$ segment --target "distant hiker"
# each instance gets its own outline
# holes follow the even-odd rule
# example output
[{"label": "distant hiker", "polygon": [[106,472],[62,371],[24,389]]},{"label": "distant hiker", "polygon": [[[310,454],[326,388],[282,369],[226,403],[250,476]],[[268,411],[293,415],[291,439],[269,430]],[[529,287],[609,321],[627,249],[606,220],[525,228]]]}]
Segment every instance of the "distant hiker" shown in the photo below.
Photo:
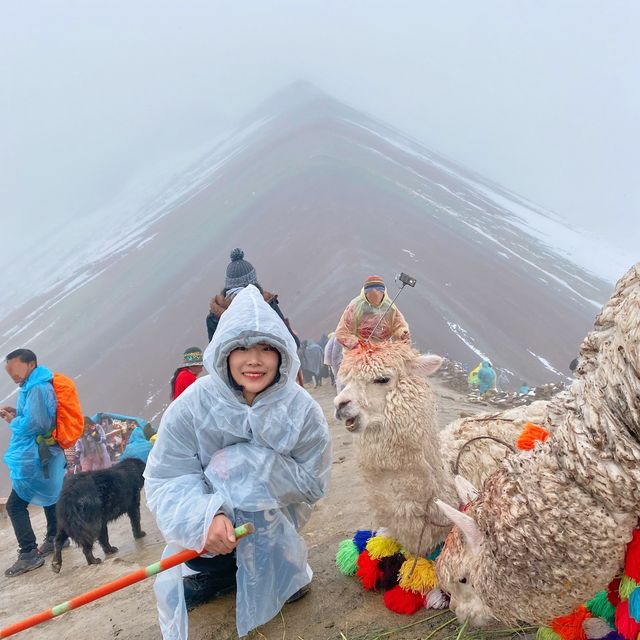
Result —
[{"label": "distant hiker", "polygon": [[148,457],[153,445],[145,437],[144,430],[138,426],[131,432],[126,446],[119,460],[119,462],[128,458],[137,458],[141,460],[146,464]]},{"label": "distant hiker", "polygon": [[[5,369],[14,382],[20,386],[16,408],[5,406],[0,409],[0,416],[10,423],[11,436],[8,448],[3,459],[9,468],[12,487],[6,506],[19,547],[18,560],[4,572],[6,577],[13,577],[42,566],[45,562],[44,556],[52,552],[57,523],[55,506],[60,494],[65,470],[65,457],[62,449],[54,442],[49,446],[44,442],[38,443],[38,437],[50,434],[56,423],[57,402],[52,383],[53,375],[49,369],[38,365],[36,355],[29,349],[19,349],[7,354]],[[44,507],[47,525],[46,538],[38,550],[36,538],[31,525],[28,508],[30,504]],[[46,460],[46,473],[42,460]]]},{"label": "distant hiker", "polygon": [[182,364],[176,369],[170,382],[171,399],[174,400],[189,386],[194,383],[201,372],[203,368],[203,362],[202,360],[203,354],[202,350],[197,347],[190,347],[184,351]]},{"label": "distant hiker", "polygon": [[336,330],[336,338],[345,348],[350,349],[358,345],[360,341],[370,340],[377,343],[389,340],[397,341],[401,340],[410,342],[409,328],[402,314],[396,307],[391,305],[391,299],[388,297],[383,279],[378,276],[371,276],[366,279],[360,295],[351,301],[343,313]]},{"label": "distant hiker", "polygon": [[317,344],[324,350],[325,347],[329,339],[328,335],[324,332],[321,337],[318,341]]},{"label": "distant hiker", "polygon": [[342,361],[343,355],[343,347],[338,341],[334,331],[329,336],[324,351],[324,363],[328,366],[331,378],[332,385],[336,386],[337,375],[339,367]]},{"label": "distant hiker", "polygon": [[489,361],[485,360],[482,364],[477,373],[478,387],[480,394],[483,394],[492,389],[495,389],[496,385],[496,374]]},{"label": "distant hiker", "polygon": [[106,443],[106,436],[104,430],[89,417],[85,415],[85,423],[83,435],[76,444],[76,449],[79,455],[81,471],[90,471],[111,468],[111,460]]},{"label": "distant hiker", "polygon": [[[183,578],[181,566],[159,574],[155,586],[163,638],[187,640],[187,610],[237,588],[237,625],[239,637],[274,617],[286,602],[297,600],[308,592],[312,574],[307,562],[308,550],[299,530],[309,518],[313,504],[326,494],[331,466],[330,433],[321,407],[295,382],[299,363],[295,343],[287,328],[256,287],[248,286],[235,297],[204,354],[204,363],[209,375],[201,378],[165,410],[145,472],[146,500],[168,545],[164,556],[188,548],[211,554],[185,563],[195,574]],[[256,534],[237,542],[232,528],[245,522],[254,523]]]},{"label": "distant hiker", "polygon": [[530,388],[528,384],[524,382],[522,382],[520,387],[518,391],[518,393],[522,395],[526,395],[530,392]]},{"label": "distant hiker", "polygon": [[[263,298],[285,323],[285,318],[280,308],[277,295],[263,290],[257,279],[256,271],[252,264],[244,259],[244,253],[242,249],[236,248],[230,254],[231,261],[227,267],[226,272],[225,284],[221,294],[216,295],[210,302],[210,312],[207,316],[206,320],[209,342],[212,338],[222,315],[229,307],[236,294],[248,285],[253,285],[262,293]],[[298,338],[288,325],[289,330],[296,343],[296,347],[301,346]]]},{"label": "distant hiker", "polygon": [[300,348],[304,350],[304,357],[305,369],[304,373],[308,376],[309,381],[313,381],[315,389],[316,388],[321,385],[321,370],[323,365],[324,355],[323,349],[317,344],[312,342],[304,341],[303,344],[305,346]]},{"label": "distant hiker", "polygon": [[478,377],[478,373],[482,365],[482,360],[475,368],[471,370],[468,376],[468,384],[471,389],[477,389],[479,384]]}]

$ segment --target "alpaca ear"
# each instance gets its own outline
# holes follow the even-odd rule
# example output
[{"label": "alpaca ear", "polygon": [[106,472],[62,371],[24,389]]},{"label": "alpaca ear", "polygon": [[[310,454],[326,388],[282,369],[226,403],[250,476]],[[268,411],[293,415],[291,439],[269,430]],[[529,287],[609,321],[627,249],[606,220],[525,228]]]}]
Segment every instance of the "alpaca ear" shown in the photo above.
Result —
[{"label": "alpaca ear", "polygon": [[421,355],[417,357],[411,362],[410,367],[412,372],[425,378],[432,375],[437,372],[444,362],[443,358],[436,355],[431,354],[427,355]]},{"label": "alpaca ear", "polygon": [[461,504],[465,505],[479,497],[480,493],[473,484],[461,475],[456,475],[454,479],[455,485]]},{"label": "alpaca ear", "polygon": [[457,510],[436,498],[436,505],[449,520],[462,531],[467,545],[471,550],[474,555],[479,555],[481,546],[482,536],[475,521],[468,515]]}]

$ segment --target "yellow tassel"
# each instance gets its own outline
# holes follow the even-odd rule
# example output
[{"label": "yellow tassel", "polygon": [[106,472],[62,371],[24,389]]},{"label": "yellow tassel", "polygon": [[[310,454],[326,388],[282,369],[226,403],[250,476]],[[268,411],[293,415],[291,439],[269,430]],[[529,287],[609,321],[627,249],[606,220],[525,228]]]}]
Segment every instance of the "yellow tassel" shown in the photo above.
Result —
[{"label": "yellow tassel", "polygon": [[561,640],[561,637],[550,628],[544,626],[538,628],[536,635],[536,640]]},{"label": "yellow tassel", "polygon": [[367,541],[366,548],[372,558],[377,560],[386,557],[392,556],[399,552],[401,547],[395,540],[384,536],[374,536]]},{"label": "yellow tassel", "polygon": [[437,586],[437,581],[433,562],[422,557],[418,558],[415,568],[412,573],[415,558],[409,557],[402,565],[399,572],[399,585],[404,589],[426,595],[429,591]]}]

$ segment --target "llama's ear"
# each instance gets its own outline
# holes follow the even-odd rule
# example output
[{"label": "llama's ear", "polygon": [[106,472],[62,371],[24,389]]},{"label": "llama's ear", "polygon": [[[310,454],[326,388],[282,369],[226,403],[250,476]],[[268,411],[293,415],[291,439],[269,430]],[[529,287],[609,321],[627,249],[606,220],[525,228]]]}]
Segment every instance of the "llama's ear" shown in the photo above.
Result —
[{"label": "llama's ear", "polygon": [[479,492],[473,484],[461,475],[456,475],[454,479],[455,485],[461,504],[465,505],[474,500],[479,496]]},{"label": "llama's ear", "polygon": [[443,358],[436,355],[430,354],[428,355],[421,355],[417,357],[411,362],[410,367],[411,371],[416,374],[425,377],[430,376],[437,372],[444,362]]},{"label": "llama's ear", "polygon": [[468,515],[459,511],[438,499],[436,499],[436,505],[449,520],[462,531],[467,545],[474,555],[479,555],[482,539],[482,535],[475,521]]}]

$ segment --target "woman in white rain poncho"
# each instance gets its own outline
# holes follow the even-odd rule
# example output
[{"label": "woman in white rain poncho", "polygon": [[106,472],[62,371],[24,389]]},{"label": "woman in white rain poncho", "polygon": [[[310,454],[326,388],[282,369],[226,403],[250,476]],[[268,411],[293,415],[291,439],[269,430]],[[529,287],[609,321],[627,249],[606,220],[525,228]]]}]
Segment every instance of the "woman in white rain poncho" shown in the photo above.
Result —
[{"label": "woman in white rain poncho", "polygon": [[[204,365],[209,375],[195,381],[165,412],[145,472],[145,491],[147,502],[168,545],[164,555],[187,549],[215,551],[223,548],[226,541],[212,540],[213,518],[219,523],[228,517],[234,527],[251,521],[257,531],[236,544],[231,532],[225,551],[235,548],[237,568],[236,628],[241,636],[275,616],[287,600],[311,582],[312,573],[307,563],[307,548],[298,532],[311,514],[311,505],[324,495],[328,485],[331,457],[328,427],[320,406],[295,382],[299,364],[294,340],[284,324],[253,285],[241,290],[221,319],[213,339],[204,354]],[[160,574],[155,584],[162,633],[165,640],[186,640],[188,636],[187,617],[181,571],[179,567]],[[266,351],[277,350],[279,365],[274,381],[259,393],[247,394],[247,389],[261,385],[250,381],[243,389],[231,375],[230,354],[251,352],[256,345]]]}]

